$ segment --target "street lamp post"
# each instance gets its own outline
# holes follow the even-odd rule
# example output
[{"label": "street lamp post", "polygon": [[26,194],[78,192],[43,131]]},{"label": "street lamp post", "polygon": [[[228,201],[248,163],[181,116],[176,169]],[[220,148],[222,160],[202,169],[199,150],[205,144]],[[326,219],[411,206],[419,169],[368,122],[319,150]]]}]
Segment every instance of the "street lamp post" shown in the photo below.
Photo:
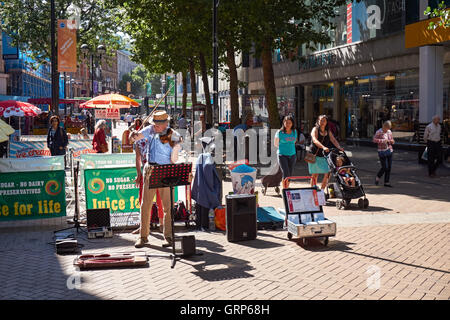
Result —
[{"label": "street lamp post", "polygon": [[[165,78],[161,77],[161,92],[163,96],[164,96],[166,89],[166,82]],[[165,100],[165,109],[167,109],[166,101],[168,100]]]},{"label": "street lamp post", "polygon": [[[175,107],[174,105],[175,111],[176,113],[177,111],[177,75],[175,72],[174,79],[174,101]],[[173,117],[173,114],[172,115]]]},{"label": "street lamp post", "polygon": [[217,22],[217,18],[218,12],[217,12],[219,0],[213,0],[213,57],[213,122],[217,121],[218,111],[218,39]]},{"label": "street lamp post", "polygon": [[59,113],[59,78],[57,70],[57,56],[56,33],[56,16],[55,1],[51,0],[50,4],[51,24],[51,35],[50,39],[51,43],[51,74],[52,94],[52,98],[51,107],[56,115],[60,114]]},{"label": "street lamp post", "polygon": [[165,87],[164,91],[165,97],[165,106],[166,112],[168,112],[169,114],[168,99],[168,95],[166,95],[168,81],[167,83],[167,74],[163,75],[165,76]]},{"label": "street lamp post", "polygon": [[84,56],[85,59],[88,54],[90,56],[90,60],[91,68],[90,67],[91,75],[91,93],[92,99],[94,96],[94,57],[99,59],[101,65],[101,61],[102,55],[106,54],[106,47],[103,45],[99,45],[97,48],[96,52],[94,53],[91,52],[89,46],[86,44],[82,44],[80,48]]}]

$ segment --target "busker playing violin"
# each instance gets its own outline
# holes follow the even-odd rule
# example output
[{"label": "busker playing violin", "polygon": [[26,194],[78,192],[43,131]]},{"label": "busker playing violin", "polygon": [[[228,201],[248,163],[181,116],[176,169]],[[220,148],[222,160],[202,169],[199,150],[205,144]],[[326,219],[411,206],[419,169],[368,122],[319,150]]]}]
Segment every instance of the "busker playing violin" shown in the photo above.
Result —
[{"label": "busker playing violin", "polygon": [[164,213],[163,226],[163,234],[168,246],[172,244],[171,232],[172,224],[171,219],[170,188],[149,189],[148,181],[153,165],[161,165],[175,163],[178,159],[178,154],[181,148],[181,137],[179,133],[168,127],[169,117],[165,111],[158,111],[153,115],[153,119],[148,126],[138,132],[134,131],[130,135],[131,142],[139,141],[143,139],[147,139],[147,162],[144,167],[143,178],[143,194],[140,206],[141,223],[140,230],[140,236],[135,245],[136,248],[142,248],[148,241],[148,237],[150,230],[150,218],[151,208],[157,189],[162,199]]}]

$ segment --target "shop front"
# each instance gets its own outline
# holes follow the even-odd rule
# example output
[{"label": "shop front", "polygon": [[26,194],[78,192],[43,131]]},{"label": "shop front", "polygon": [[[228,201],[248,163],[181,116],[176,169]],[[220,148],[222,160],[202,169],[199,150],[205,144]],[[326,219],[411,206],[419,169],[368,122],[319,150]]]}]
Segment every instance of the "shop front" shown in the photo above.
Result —
[{"label": "shop front", "polygon": [[[311,85],[303,85],[303,87],[310,88],[311,101],[309,102],[312,115],[309,120],[311,128],[318,115],[324,114],[340,122],[343,138],[371,139],[376,130],[380,128],[385,120],[391,120],[394,138],[399,142],[408,143],[419,143],[418,133],[419,127],[419,69],[413,69],[409,70],[373,75],[350,77],[336,81]],[[449,117],[450,111],[449,103],[450,83],[450,65],[446,65],[444,69],[444,86],[443,123],[447,133],[444,137],[444,143],[449,143],[448,133],[450,121]],[[308,102],[305,105],[307,109]]]}]

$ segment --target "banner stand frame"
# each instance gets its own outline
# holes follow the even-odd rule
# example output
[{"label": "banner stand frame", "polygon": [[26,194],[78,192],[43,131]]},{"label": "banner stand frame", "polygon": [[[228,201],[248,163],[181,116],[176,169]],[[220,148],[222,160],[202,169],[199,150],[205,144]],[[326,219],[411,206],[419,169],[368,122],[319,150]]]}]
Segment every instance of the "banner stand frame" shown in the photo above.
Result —
[{"label": "banner stand frame", "polygon": [[73,168],[74,189],[75,205],[75,214],[73,220],[74,226],[54,231],[54,234],[64,231],[74,229],[75,227],[77,234],[78,234],[80,230],[86,233],[88,233],[84,230],[83,230],[79,221],[79,209],[78,188],[78,183],[79,165],[79,161],[77,161],[77,166]]}]

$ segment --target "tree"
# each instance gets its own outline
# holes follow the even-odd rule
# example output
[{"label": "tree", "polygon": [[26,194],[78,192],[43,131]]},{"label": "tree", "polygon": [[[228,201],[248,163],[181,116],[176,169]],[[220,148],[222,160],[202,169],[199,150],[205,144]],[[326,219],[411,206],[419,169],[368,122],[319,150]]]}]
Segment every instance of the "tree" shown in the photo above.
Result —
[{"label": "tree", "polygon": [[[31,67],[36,69],[41,64],[46,63],[50,60],[52,51],[51,2],[39,0],[10,0],[1,2],[0,11],[1,30],[6,32],[13,39],[13,44],[18,46],[20,50],[26,52],[35,62]],[[117,29],[110,17],[112,16],[112,9],[108,11],[104,5],[104,0],[57,0],[55,3],[55,13],[56,19],[68,19],[71,15],[70,9],[74,7],[79,8],[79,13],[80,23],[77,34],[78,49],[82,43],[88,44],[91,48],[95,48],[100,44],[106,45],[107,49],[107,54],[111,55],[112,51],[118,48],[120,44],[119,38],[116,34]],[[54,81],[52,89],[53,95],[56,95],[58,88],[58,82]],[[58,78],[57,73],[52,73],[52,79]],[[58,107],[53,105],[54,111],[58,114]],[[55,65],[51,68],[57,71],[57,60]],[[56,33],[53,37],[57,38]]]},{"label": "tree", "polygon": [[[287,55],[305,43],[307,48],[314,49],[314,44],[328,44],[331,40],[327,32],[333,25],[332,19],[336,16],[335,8],[346,3],[346,0],[317,0],[313,1],[291,0],[268,0],[266,1],[250,1],[246,11],[245,28],[254,45],[254,54],[261,57],[263,68],[265,94],[269,116],[269,124],[271,128],[278,128],[280,124],[272,59],[272,54],[275,49],[279,49]],[[298,59],[297,55],[291,55],[292,60]]]},{"label": "tree", "polygon": [[[119,89],[123,95],[127,95],[130,93],[136,96],[146,96],[146,84],[151,82],[152,86],[152,91],[159,92],[158,89],[160,90],[161,84],[159,75],[151,75],[141,64],[135,68],[129,73],[125,74],[122,79],[119,83]],[[127,92],[127,82],[131,82],[131,92]]]},{"label": "tree", "polygon": [[[192,93],[191,97],[193,104],[197,103],[195,73],[200,69],[205,84],[208,72],[208,61],[206,57],[210,55],[210,35],[208,31],[210,20],[206,18],[208,11],[204,9],[205,0],[179,1],[127,0],[113,0],[112,4],[120,6],[120,15],[116,20],[132,38],[132,50],[135,55],[135,61],[140,62],[152,72],[162,74],[167,72],[176,73],[190,73]],[[206,98],[207,116],[211,114],[210,99]],[[207,96],[209,95],[208,85],[204,85]],[[183,106],[184,112],[186,103],[183,98]]]},{"label": "tree", "polygon": [[[18,45],[20,49],[25,51],[30,52],[31,58],[40,64],[49,59],[51,55],[50,34],[51,23],[50,22],[50,1],[34,0],[10,0],[4,1],[0,7],[0,19],[3,23],[0,28],[12,37],[14,45]],[[57,19],[68,19],[71,14],[69,7],[74,5],[80,8],[80,25],[77,34],[77,41],[78,47],[84,43],[88,44],[91,48],[95,48],[100,44],[106,45],[109,54],[120,47],[120,37],[116,35],[117,27],[112,19],[114,8],[107,9],[104,5],[104,0],[57,0],[55,2]]]},{"label": "tree", "polygon": [[437,5],[439,7],[432,9],[429,5],[424,13],[424,14],[430,17],[431,18],[438,18],[437,23],[433,21],[432,20],[429,24],[428,29],[433,30],[434,30],[439,27],[441,27],[445,29],[450,28],[450,10],[447,6],[445,1],[443,1]]}]

